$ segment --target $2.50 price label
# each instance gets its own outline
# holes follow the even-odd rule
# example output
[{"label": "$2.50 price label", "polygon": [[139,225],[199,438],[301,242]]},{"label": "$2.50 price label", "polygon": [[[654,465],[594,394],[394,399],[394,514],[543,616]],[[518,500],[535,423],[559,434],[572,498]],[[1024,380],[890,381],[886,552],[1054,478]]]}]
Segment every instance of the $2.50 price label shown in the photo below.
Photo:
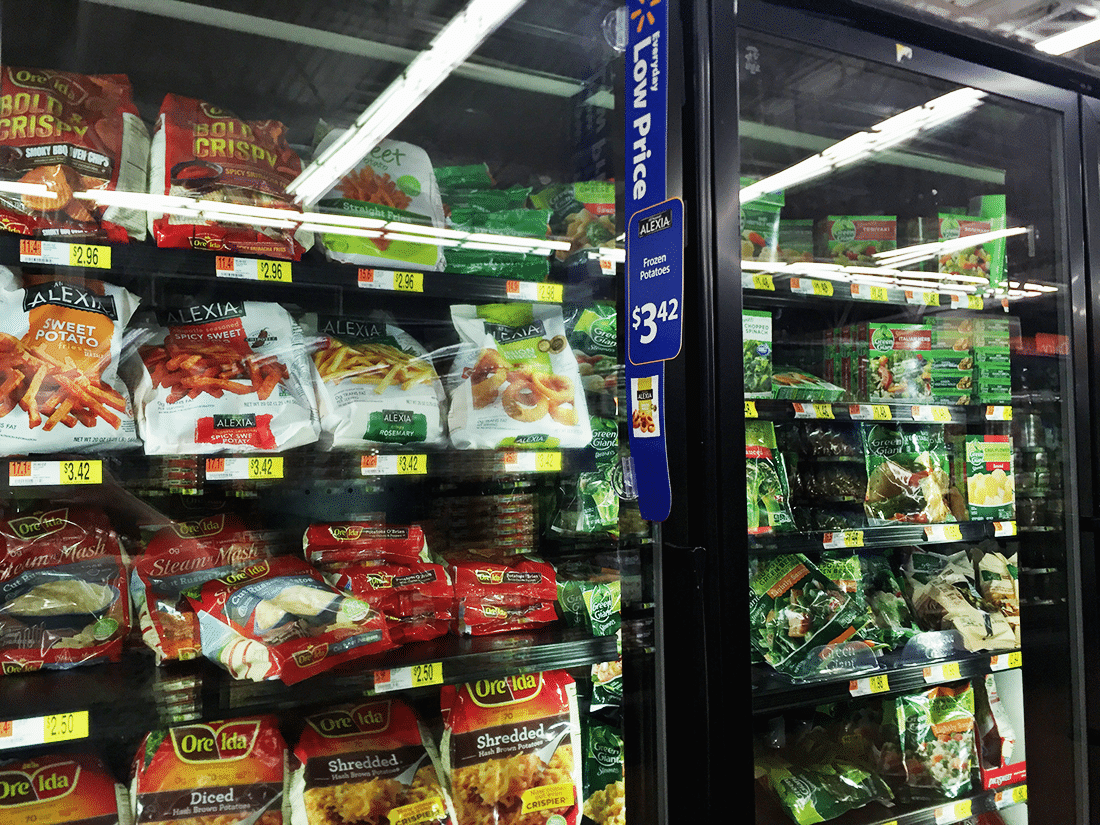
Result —
[{"label": "$2.50 price label", "polygon": [[218,481],[235,480],[269,480],[282,479],[284,475],[283,457],[279,456],[253,456],[255,457],[210,458],[206,459],[206,476],[208,480]]},{"label": "$2.50 price label", "polygon": [[373,679],[374,691],[378,693],[439,685],[443,683],[443,667],[441,662],[430,662],[401,668],[375,671]]},{"label": "$2.50 price label", "polygon": [[111,246],[81,244],[21,239],[20,244],[20,263],[56,265],[106,269],[111,268]]},{"label": "$2.50 price label", "polygon": [[89,711],[82,710],[36,717],[0,722],[0,750],[55,743],[88,738],[90,734]]},{"label": "$2.50 price label", "polygon": [[102,484],[102,460],[52,461],[28,461],[9,461],[9,486],[85,485]]}]

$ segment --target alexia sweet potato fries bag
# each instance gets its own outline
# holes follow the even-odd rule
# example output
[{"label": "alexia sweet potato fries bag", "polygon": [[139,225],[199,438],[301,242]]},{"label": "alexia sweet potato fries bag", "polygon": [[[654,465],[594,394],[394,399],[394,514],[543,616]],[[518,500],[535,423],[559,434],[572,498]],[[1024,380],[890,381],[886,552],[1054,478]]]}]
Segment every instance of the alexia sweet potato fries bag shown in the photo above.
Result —
[{"label": "alexia sweet potato fries bag", "polygon": [[128,796],[125,789],[117,782],[99,758],[91,754],[56,754],[0,763],[0,821],[14,825],[129,825],[132,821]]},{"label": "alexia sweet potato fries bag", "polygon": [[[300,213],[285,189],[301,172],[301,161],[286,140],[286,126],[275,120],[245,121],[211,103],[171,94],[165,96],[153,136],[150,157],[149,193],[189,197],[209,201],[287,210],[287,218],[300,220]],[[231,254],[240,253],[297,260],[313,241],[308,232],[295,234],[294,229],[270,226],[258,220],[252,225],[199,219],[190,215],[149,213],[149,228],[159,246],[205,249]]]},{"label": "alexia sweet potato fries bag", "polygon": [[460,686],[457,691],[445,690],[442,700],[449,704],[440,750],[460,823],[477,823],[481,825],[576,825],[580,822],[581,758],[582,750],[575,683],[563,670],[477,681]]},{"label": "alexia sweet potato fries bag", "polygon": [[91,239],[125,242],[129,238],[145,239],[144,213],[117,205],[101,205],[79,193],[102,191],[144,192],[149,148],[149,135],[133,103],[130,82],[124,75],[85,75],[58,71],[2,66],[0,72],[0,180],[44,186],[41,194],[0,193],[0,228],[22,234],[54,238]]},{"label": "alexia sweet potato fries bag", "polygon": [[64,668],[103,661],[118,661],[130,627],[129,600],[124,564],[118,540],[105,514],[98,509],[74,506],[19,515],[0,522],[0,666],[5,673]]},{"label": "alexia sweet potato fries bag", "polygon": [[158,313],[159,326],[152,327],[150,343],[140,348],[139,357],[128,362],[146,454],[207,454],[223,451],[246,452],[278,451],[317,441],[319,428],[308,362],[300,329],[286,310],[274,302],[228,301],[168,308]]},{"label": "alexia sweet potato fries bag", "polygon": [[457,821],[449,798],[441,785],[435,754],[428,734],[409,706],[396,699],[340,706],[309,716],[294,752],[295,759],[290,785],[293,825],[358,825],[362,823],[382,823],[416,825],[450,825]]},{"label": "alexia sweet potato fries bag", "polygon": [[141,825],[215,825],[248,821],[258,825],[284,825],[289,822],[289,806],[285,791],[287,750],[274,718],[262,716],[201,723],[197,722],[151,732],[145,737],[134,761],[132,794],[137,823]]},{"label": "alexia sweet potato fries bag", "polygon": [[28,276],[20,282],[10,270],[0,266],[0,451],[5,455],[51,452],[80,452],[122,448],[137,445],[137,434],[127,390],[117,373],[126,324],[138,305],[138,298],[122,288],[92,280],[66,279],[61,276]]},{"label": "alexia sweet potato fries bag", "polygon": [[278,678],[290,685],[353,659],[392,648],[383,617],[366,603],[327,584],[321,574],[297,557],[284,556],[257,562],[186,593],[198,616],[203,654],[227,669],[235,678],[258,680]]}]

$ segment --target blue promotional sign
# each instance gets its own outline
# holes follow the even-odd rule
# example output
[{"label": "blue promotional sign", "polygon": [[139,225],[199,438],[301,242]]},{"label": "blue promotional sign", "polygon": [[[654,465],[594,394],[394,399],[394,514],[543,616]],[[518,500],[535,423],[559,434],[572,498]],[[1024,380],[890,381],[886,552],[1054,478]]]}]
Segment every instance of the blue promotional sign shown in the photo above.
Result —
[{"label": "blue promotional sign", "polygon": [[626,285],[628,350],[630,362],[639,365],[674,359],[680,352],[682,341],[683,283],[683,203],[678,199],[671,199],[639,211],[630,220],[626,233],[627,255],[627,278]]},{"label": "blue promotional sign", "polygon": [[[673,271],[641,279],[641,270],[661,270],[665,263],[648,267],[634,257],[647,254],[635,244],[642,239],[628,229],[627,252],[627,271],[639,277],[628,277],[627,357],[625,367],[629,405],[631,416],[630,445],[640,512],[644,519],[663,522],[671,512],[671,487],[669,477],[664,416],[664,358],[674,357],[679,348],[680,333],[669,324],[667,302],[664,320],[660,320],[656,282],[653,294],[638,302],[639,311],[638,328],[634,330],[633,308],[638,285],[643,281],[679,282],[678,296],[682,294],[682,203],[675,208],[666,202],[667,56],[668,11],[665,0],[629,0],[627,25],[625,130],[626,186],[626,210],[631,228],[650,215],[649,208],[659,206],[677,211],[673,228],[653,235],[677,236],[675,243],[655,240],[652,257],[669,254],[674,245],[681,262],[673,279]],[[653,318],[642,306],[654,303]],[[664,212],[659,207],[653,215]]]}]

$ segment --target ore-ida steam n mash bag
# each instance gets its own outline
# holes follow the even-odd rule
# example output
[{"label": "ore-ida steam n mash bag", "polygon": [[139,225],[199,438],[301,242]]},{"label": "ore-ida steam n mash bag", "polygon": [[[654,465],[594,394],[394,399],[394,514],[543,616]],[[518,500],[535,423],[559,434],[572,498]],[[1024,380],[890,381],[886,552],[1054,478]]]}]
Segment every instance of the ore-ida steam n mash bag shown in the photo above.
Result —
[{"label": "ore-ida steam n mash bag", "polygon": [[[319,207],[326,212],[436,227],[445,226],[442,202],[430,159],[424,150],[411,144],[384,139],[333,187],[319,202]],[[413,264],[423,268],[441,270],[444,266],[443,248],[435,244],[323,232],[318,238],[328,259],[365,266],[386,266],[398,262]],[[343,132],[335,131],[325,137],[318,146],[316,157],[320,156]]]},{"label": "ore-ida steam n mash bag", "polygon": [[5,455],[51,452],[79,452],[130,447],[137,443],[137,434],[127,391],[117,372],[126,324],[138,305],[138,298],[122,288],[96,281],[58,276],[27,276],[22,283],[7,269],[0,266],[0,450]]},{"label": "ore-ida steam n mash bag", "polygon": [[577,364],[566,337],[561,307],[543,304],[452,305],[452,320],[462,343],[449,375],[452,383],[449,423],[452,442],[459,449],[490,449],[498,447],[550,447],[577,448],[587,446],[591,440],[591,426]]},{"label": "ore-ida steam n mash bag", "polygon": [[130,825],[132,821],[127,793],[97,756],[85,752],[34,757],[0,763],[0,820],[9,825]]},{"label": "ore-ida steam n mash bag", "polygon": [[309,364],[301,331],[286,310],[273,302],[227,301],[167,308],[158,312],[159,326],[152,326],[150,343],[140,348],[140,358],[128,361],[146,454],[207,454],[222,451],[279,451],[317,441],[319,430]]},{"label": "ore-ida steam n mash bag", "polygon": [[101,191],[144,192],[150,139],[133,101],[130,82],[125,75],[84,75],[67,72],[6,66],[0,68],[0,180],[45,186],[45,194],[0,192],[0,229],[55,239],[100,239],[115,242],[145,239],[144,213],[119,206],[100,206],[95,200],[76,197],[77,193]]}]

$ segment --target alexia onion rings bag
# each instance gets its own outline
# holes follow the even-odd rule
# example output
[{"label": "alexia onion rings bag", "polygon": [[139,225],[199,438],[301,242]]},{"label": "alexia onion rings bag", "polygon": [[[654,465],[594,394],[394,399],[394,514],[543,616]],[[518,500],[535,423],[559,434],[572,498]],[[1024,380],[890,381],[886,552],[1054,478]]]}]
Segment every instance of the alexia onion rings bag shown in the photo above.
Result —
[{"label": "alexia onion rings bag", "polygon": [[126,325],[138,304],[138,298],[124,289],[97,281],[50,276],[26,276],[21,284],[10,270],[0,266],[0,371],[0,451],[5,455],[53,452],[87,452],[136,446],[137,434],[128,394],[117,372]]},{"label": "alexia onion rings bag", "polygon": [[440,751],[460,823],[487,825],[578,825],[581,819],[581,764],[583,755],[575,683],[565,671],[552,671],[483,680],[454,688],[444,688],[440,700],[448,706]]},{"label": "alexia onion rings bag", "polygon": [[223,451],[244,452],[279,451],[317,441],[319,429],[309,363],[300,329],[285,309],[274,303],[233,300],[172,307],[159,311],[149,344],[139,348],[140,358],[129,360],[128,367],[136,376],[134,394],[146,454],[209,454]]},{"label": "alexia onion rings bag", "polygon": [[249,821],[253,825],[286,825],[289,821],[289,806],[286,793],[287,748],[273,717],[262,716],[201,723],[197,722],[150,732],[144,739],[134,761],[132,795],[137,825],[216,825]]},{"label": "alexia onion rings bag", "polygon": [[235,678],[257,681],[276,677],[289,685],[332,668],[344,662],[393,647],[382,616],[368,604],[329,585],[318,572],[297,557],[284,556],[257,562],[186,593],[198,617],[203,655],[226,668]]},{"label": "alexia onion rings bag", "polygon": [[579,448],[589,445],[592,435],[588,412],[576,360],[567,341],[561,307],[547,304],[516,303],[481,305],[454,305],[450,312],[461,343],[451,370],[450,436],[455,447],[462,449],[490,449],[500,447],[543,448]]},{"label": "alexia onion rings bag", "polygon": [[[300,220],[300,212],[285,189],[301,172],[301,161],[286,140],[286,127],[276,120],[244,121],[224,109],[203,101],[170,94],[163,101],[153,135],[149,169],[149,194],[189,197],[207,201],[287,210],[288,220]],[[239,253],[297,260],[312,243],[310,233],[266,225],[259,221],[252,225],[201,218],[198,212],[191,216],[152,212],[148,213],[149,229],[160,247],[207,249],[228,254]]]},{"label": "alexia onion rings bag", "polygon": [[133,101],[130,81],[123,75],[86,75],[48,70],[0,66],[0,180],[43,186],[41,193],[0,193],[0,229],[55,239],[102,239],[118,243],[145,238],[144,213],[119,206],[106,206],[80,193],[120,191],[144,192],[150,139]]},{"label": "alexia onion rings bag", "polygon": [[[444,227],[443,207],[431,162],[425,150],[411,144],[384,139],[330,190],[320,199],[319,206],[325,212],[436,227]],[[439,244],[331,233],[319,234],[318,239],[328,259],[365,266],[391,266],[396,262],[412,264],[422,268],[440,270],[445,266],[442,248]],[[320,156],[343,132],[336,130],[328,134],[318,146],[316,155]]]},{"label": "alexia onion rings bag", "polygon": [[98,757],[87,753],[45,755],[0,763],[0,820],[11,825],[131,825],[132,819],[128,794]]},{"label": "alexia onion rings bag", "polygon": [[154,651],[158,665],[165,660],[188,660],[202,655],[197,618],[184,593],[210,580],[222,577],[268,555],[264,544],[234,515],[219,514],[188,521],[175,522],[159,530],[148,543],[144,553],[134,559],[131,574],[131,590],[145,644]]},{"label": "alexia onion rings bag", "polygon": [[457,822],[451,802],[441,784],[438,757],[426,728],[421,725],[411,708],[400,700],[390,699],[335,707],[309,716],[295,750],[290,785],[293,825],[357,825],[371,823],[418,825],[452,825]]},{"label": "alexia onion rings bag", "polygon": [[382,318],[364,319],[322,316],[316,319],[316,330],[321,336],[313,355],[316,372],[316,388],[322,428],[336,448],[361,448],[365,446],[418,444],[439,446],[444,440],[444,420],[445,398],[441,382],[424,348],[403,330]]},{"label": "alexia onion rings bag", "polygon": [[49,669],[58,669],[120,659],[124,640],[130,630],[130,609],[124,561],[117,538],[105,514],[98,509],[74,506],[13,516],[0,523],[0,671],[4,674]]}]

